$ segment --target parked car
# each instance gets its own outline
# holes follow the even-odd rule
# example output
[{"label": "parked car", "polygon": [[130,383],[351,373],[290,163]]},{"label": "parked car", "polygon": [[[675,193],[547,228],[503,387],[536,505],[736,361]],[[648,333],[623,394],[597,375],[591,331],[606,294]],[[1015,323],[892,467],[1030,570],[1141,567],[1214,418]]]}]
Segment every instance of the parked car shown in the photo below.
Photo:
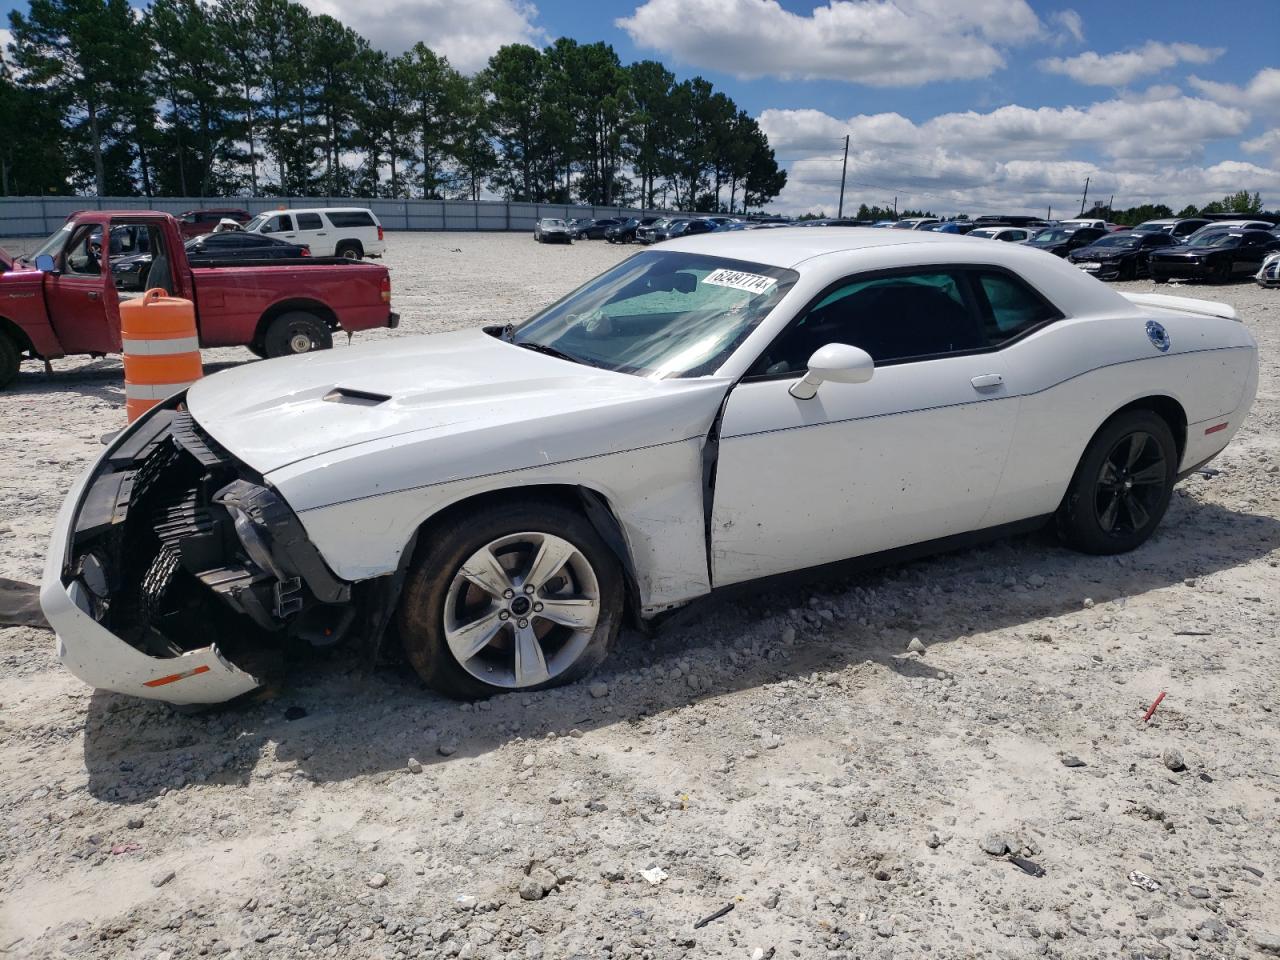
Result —
[{"label": "parked car", "polygon": [[1168,234],[1179,240],[1184,238],[1211,222],[1204,218],[1161,218],[1143,222],[1132,229],[1136,233],[1163,233]]},{"label": "parked car", "polygon": [[177,703],[221,702],[263,685],[262,655],[286,640],[327,645],[351,636],[376,648],[389,621],[412,666],[434,689],[464,699],[556,686],[582,677],[605,658],[627,613],[648,620],[719,588],[854,557],[906,556],[1050,524],[1070,547],[1095,555],[1137,549],[1161,523],[1177,481],[1220,453],[1247,417],[1258,382],[1257,344],[1229,306],[1184,298],[1116,293],[1067,264],[1016,244],[981,244],[945,235],[785,229],[687,238],[629,257],[524,323],[358,345],[338,352],[240,367],[208,376],[147,414],[116,438],[73,486],[55,524],[40,596],[66,668],[94,687]]},{"label": "parked car", "polygon": [[211,208],[184,212],[177,217],[183,238],[190,238],[212,232],[223,219],[231,219],[242,225],[248,223],[253,217],[247,209],[229,208]]},{"label": "parked car", "polygon": [[588,220],[572,229],[574,239],[581,240],[603,239],[607,231],[623,222],[617,218],[601,218],[603,219]]},{"label": "parked car", "polygon": [[670,218],[666,217],[657,217],[651,223],[638,226],[635,233],[635,238],[639,243],[646,244],[652,244],[654,241],[654,234],[661,227],[666,225]]},{"label": "parked car", "polygon": [[640,218],[629,218],[605,231],[605,239],[611,243],[630,243],[636,240],[637,230],[642,227],[647,227],[658,221],[658,217],[651,216]]},{"label": "parked car", "polygon": [[709,218],[692,218],[678,221],[665,231],[668,240],[680,237],[693,236],[717,231],[717,224]]},{"label": "parked car", "polygon": [[1041,228],[1051,225],[1045,220],[1036,216],[1024,215],[982,215],[977,217],[973,221],[978,227],[997,226],[1016,226],[1030,229]]},{"label": "parked car", "polygon": [[949,234],[967,235],[976,229],[977,225],[971,221],[965,221],[945,221],[926,228],[934,232]]},{"label": "parked car", "polygon": [[313,208],[269,212],[258,215],[245,225],[245,232],[269,235],[277,239],[307,245],[314,256],[325,258],[337,256],[349,259],[378,258],[385,253],[385,234],[383,228],[371,210],[360,208]]},{"label": "parked car", "polygon": [[[1274,252],[1267,255],[1255,277],[1257,284],[1265,288],[1271,288],[1280,287],[1280,252]],[[4,265],[0,262],[0,272]],[[1277,235],[1274,231],[1272,235]],[[1279,234],[1276,239],[1280,239]]]},{"label": "parked car", "polygon": [[1055,254],[1060,257],[1066,257],[1071,251],[1092,243],[1108,233],[1104,228],[1090,227],[1082,227],[1067,224],[1049,228],[1040,231],[1026,241],[1026,245]]},{"label": "parked car", "polygon": [[1078,248],[1069,253],[1067,259],[1083,270],[1103,280],[1132,280],[1149,274],[1149,257],[1155,251],[1179,246],[1178,242],[1170,233],[1125,231],[1121,233],[1108,233],[1087,246]]},{"label": "parked car", "polygon": [[1195,246],[1203,244],[1208,238],[1216,234],[1254,230],[1270,231],[1275,228],[1270,222],[1262,220],[1245,219],[1235,220],[1212,220],[1184,238],[1184,243],[1188,246]]},{"label": "parked car", "polygon": [[[222,263],[290,259],[310,256],[310,249],[304,245],[291,243],[268,236],[237,231],[203,234],[187,241],[184,245],[188,261],[192,265],[204,265],[214,261]],[[111,270],[117,289],[133,291],[145,289],[153,255],[148,251],[111,259]]]},{"label": "parked car", "polygon": [[1280,250],[1280,240],[1266,230],[1231,230],[1212,233],[1193,244],[1189,242],[1153,253],[1150,258],[1149,267],[1152,279],[1157,283],[1164,283],[1173,278],[1210,280],[1223,283],[1244,275],[1253,276],[1259,271],[1263,261],[1270,252]]},{"label": "parked car", "polygon": [[1093,228],[1104,231],[1109,231],[1114,225],[1103,219],[1091,218],[1071,218],[1058,221],[1059,226],[1070,229],[1085,227]]},{"label": "parked car", "polygon": [[907,218],[901,219],[892,224],[893,229],[914,230],[920,230],[928,228],[930,226],[941,222],[940,218],[920,217],[915,218]]},{"label": "parked car", "polygon": [[1023,243],[1027,242],[1036,231],[1027,228],[1007,226],[988,226],[984,227],[977,227],[969,232],[968,236],[986,239],[999,240],[1004,242]]},{"label": "parked car", "polygon": [[549,242],[572,243],[572,234],[565,220],[558,218],[540,218],[535,224],[533,235],[535,241],[544,243]]},{"label": "parked car", "polygon": [[637,230],[637,238],[641,243],[650,244],[661,242],[668,239],[671,230],[678,224],[688,219],[687,217],[669,217],[660,219],[647,229],[643,228]]},{"label": "parked car", "polygon": [[270,265],[222,266],[220,261],[202,265],[188,260],[177,222],[171,215],[153,211],[83,211],[51,235],[29,258],[16,261],[13,268],[0,276],[0,389],[15,379],[22,359],[49,360],[71,355],[121,353],[119,295],[114,281],[110,240],[103,251],[101,240],[123,226],[146,231],[152,260],[147,283],[194,302],[200,347],[247,346],[259,355],[278,356],[329,348],[334,331],[354,332],[398,325],[399,318],[390,308],[391,286],[387,268],[369,263],[304,258]]}]

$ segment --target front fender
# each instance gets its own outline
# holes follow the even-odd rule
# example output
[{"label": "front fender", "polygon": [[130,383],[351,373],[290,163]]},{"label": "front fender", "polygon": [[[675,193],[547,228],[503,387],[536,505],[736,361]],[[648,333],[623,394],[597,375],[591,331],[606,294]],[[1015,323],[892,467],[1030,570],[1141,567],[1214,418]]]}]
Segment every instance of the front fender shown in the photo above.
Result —
[{"label": "front fender", "polygon": [[443,511],[478,496],[500,492],[513,494],[550,485],[587,488],[603,498],[620,523],[634,572],[642,614],[653,614],[709,592],[702,486],[702,437],[639,449],[362,498],[297,513],[310,538],[336,575],[352,582],[392,574],[419,528]]}]

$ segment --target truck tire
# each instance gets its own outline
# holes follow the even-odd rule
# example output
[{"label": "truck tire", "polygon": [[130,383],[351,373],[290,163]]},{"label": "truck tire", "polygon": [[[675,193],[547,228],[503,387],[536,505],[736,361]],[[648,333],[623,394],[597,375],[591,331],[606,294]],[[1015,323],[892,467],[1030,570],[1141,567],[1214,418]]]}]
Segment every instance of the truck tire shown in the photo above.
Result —
[{"label": "truck tire", "polygon": [[301,311],[292,311],[278,316],[270,322],[262,339],[262,343],[266,357],[273,358],[296,355],[331,348],[332,338],[328,325],[320,318],[313,314]]},{"label": "truck tire", "polygon": [[6,388],[17,378],[21,358],[18,348],[10,336],[0,332],[0,391]]},{"label": "truck tire", "polygon": [[361,259],[363,255],[362,245],[356,241],[342,241],[336,246],[335,255],[346,259],[355,260]]}]

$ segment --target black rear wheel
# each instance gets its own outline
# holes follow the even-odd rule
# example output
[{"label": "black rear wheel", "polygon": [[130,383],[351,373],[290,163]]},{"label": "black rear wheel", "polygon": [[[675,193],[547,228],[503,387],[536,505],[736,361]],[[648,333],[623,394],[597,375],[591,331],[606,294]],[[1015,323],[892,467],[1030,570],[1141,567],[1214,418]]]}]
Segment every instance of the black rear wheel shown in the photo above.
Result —
[{"label": "black rear wheel", "polygon": [[1150,410],[1130,410],[1117,415],[1100,429],[1086,449],[1058,513],[1059,532],[1067,544],[1086,553],[1111,554],[1126,552],[1144,543],[1156,528],[1168,507],[1177,474],[1177,447],[1170,426],[1161,416]]}]

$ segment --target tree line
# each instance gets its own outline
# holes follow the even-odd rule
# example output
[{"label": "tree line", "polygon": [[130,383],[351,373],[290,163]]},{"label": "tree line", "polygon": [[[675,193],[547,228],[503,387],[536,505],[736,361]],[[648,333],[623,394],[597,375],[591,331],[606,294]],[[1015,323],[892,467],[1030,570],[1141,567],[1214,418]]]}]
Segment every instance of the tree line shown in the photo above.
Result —
[{"label": "tree line", "polygon": [[736,211],[760,207],[779,194],[787,180],[756,121],[701,76],[682,81],[656,60],[623,64],[610,44],[559,39],[543,50],[521,44],[504,45],[475,76],[464,75],[422,41],[397,57],[375,49],[353,29],[290,0],[155,0],[142,12],[122,0],[30,0],[28,12],[11,12],[8,63],[0,62],[0,195],[84,192],[101,195],[188,196],[276,195],[475,199],[488,189],[510,200]]}]

